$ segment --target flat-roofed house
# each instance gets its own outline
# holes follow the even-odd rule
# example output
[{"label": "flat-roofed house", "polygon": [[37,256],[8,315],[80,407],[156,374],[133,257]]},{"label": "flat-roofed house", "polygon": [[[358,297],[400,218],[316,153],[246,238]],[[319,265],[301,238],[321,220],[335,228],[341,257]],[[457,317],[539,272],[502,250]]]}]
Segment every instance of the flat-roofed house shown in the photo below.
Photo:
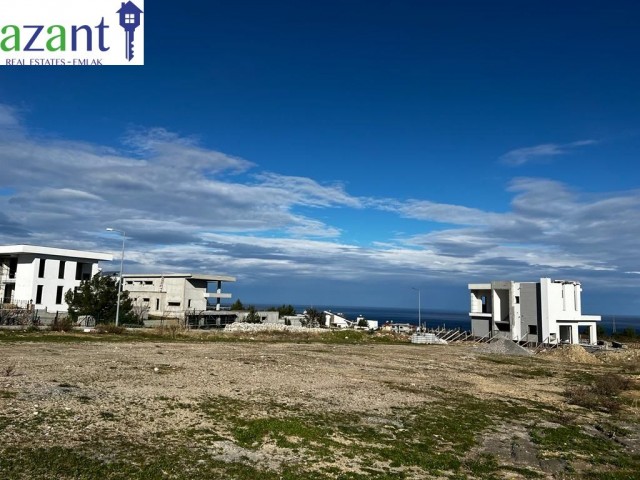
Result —
[{"label": "flat-roofed house", "polygon": [[503,337],[516,341],[557,344],[562,343],[576,344],[580,343],[597,344],[597,322],[602,319],[599,315],[582,315],[582,287],[580,282],[569,280],[552,280],[548,278],[541,278],[539,282],[494,281],[490,283],[468,285],[470,292],[470,316],[473,336],[482,337]]},{"label": "flat-roofed house", "polygon": [[13,304],[20,307],[29,306],[51,312],[66,312],[68,307],[64,300],[64,294],[69,290],[78,287],[82,280],[88,280],[99,271],[98,261],[109,261],[113,259],[112,255],[104,253],[28,245],[0,245],[0,301],[4,304]]},{"label": "flat-roofed house", "polygon": [[222,293],[222,282],[235,282],[235,277],[224,275],[208,275],[185,273],[159,274],[128,274],[123,274],[123,289],[129,292],[129,296],[135,305],[143,307],[148,315],[160,317],[182,318],[187,311],[201,312],[207,310],[222,310],[221,299],[231,299],[231,293]]}]

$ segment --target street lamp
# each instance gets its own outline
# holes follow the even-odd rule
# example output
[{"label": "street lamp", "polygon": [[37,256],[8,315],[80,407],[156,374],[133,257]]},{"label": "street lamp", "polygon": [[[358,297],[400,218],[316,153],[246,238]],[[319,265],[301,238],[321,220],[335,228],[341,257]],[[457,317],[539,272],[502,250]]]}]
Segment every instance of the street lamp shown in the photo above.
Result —
[{"label": "street lamp", "polygon": [[120,301],[122,288],[122,283],[123,265],[125,246],[126,235],[124,231],[116,229],[110,227],[105,229],[107,231],[120,233],[122,236],[122,245],[121,260],[120,269],[118,290],[117,297],[117,303],[115,325],[118,326],[119,320]]},{"label": "street lamp", "polygon": [[421,333],[421,290],[418,288],[412,287],[412,289],[418,292],[418,315],[419,327],[418,332]]}]

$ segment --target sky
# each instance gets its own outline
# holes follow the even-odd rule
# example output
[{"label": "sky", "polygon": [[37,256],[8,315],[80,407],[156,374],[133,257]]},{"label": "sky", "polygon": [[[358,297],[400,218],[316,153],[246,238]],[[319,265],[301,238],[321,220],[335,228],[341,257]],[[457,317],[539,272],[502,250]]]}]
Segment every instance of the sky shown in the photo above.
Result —
[{"label": "sky", "polygon": [[415,307],[419,288],[423,309],[468,310],[468,283],[496,280],[534,281],[542,277],[579,280],[583,285],[583,314],[636,314],[640,308],[640,61],[640,4],[635,1],[554,1],[372,0],[183,2],[154,1],[145,3],[145,65],[136,67],[0,67],[0,244],[30,244],[111,252],[117,260],[102,267],[117,271],[122,239],[105,227],[126,231],[125,273],[191,272],[234,275],[238,281],[225,289],[246,303]]}]

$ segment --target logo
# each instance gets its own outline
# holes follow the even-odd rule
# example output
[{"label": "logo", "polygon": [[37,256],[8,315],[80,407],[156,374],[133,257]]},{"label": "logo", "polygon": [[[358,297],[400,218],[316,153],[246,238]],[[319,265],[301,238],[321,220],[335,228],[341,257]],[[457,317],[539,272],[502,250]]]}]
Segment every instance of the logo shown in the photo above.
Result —
[{"label": "logo", "polygon": [[0,66],[61,66],[144,65],[144,0],[129,1],[111,0],[19,0],[6,7],[0,17]]}]

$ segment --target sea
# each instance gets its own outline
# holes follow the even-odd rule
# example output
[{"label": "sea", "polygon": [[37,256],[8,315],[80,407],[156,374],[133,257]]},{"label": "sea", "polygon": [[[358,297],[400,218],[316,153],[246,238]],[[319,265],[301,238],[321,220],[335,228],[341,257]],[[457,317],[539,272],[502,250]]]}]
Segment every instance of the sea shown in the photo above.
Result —
[{"label": "sea", "polygon": [[[350,320],[354,320],[361,315],[370,320],[377,320],[381,326],[384,322],[404,323],[418,325],[418,309],[402,308],[395,308],[340,306],[330,306],[314,305],[312,308],[344,314],[344,317]],[[420,320],[423,326],[430,328],[443,327],[449,329],[471,330],[471,326],[468,311],[451,311],[422,309],[420,313]],[[602,315],[602,319],[599,325],[603,327],[606,333],[610,334],[615,331],[620,332],[629,327],[634,328],[640,335],[640,317],[624,315]],[[297,312],[301,313],[310,306],[294,306]]]}]

